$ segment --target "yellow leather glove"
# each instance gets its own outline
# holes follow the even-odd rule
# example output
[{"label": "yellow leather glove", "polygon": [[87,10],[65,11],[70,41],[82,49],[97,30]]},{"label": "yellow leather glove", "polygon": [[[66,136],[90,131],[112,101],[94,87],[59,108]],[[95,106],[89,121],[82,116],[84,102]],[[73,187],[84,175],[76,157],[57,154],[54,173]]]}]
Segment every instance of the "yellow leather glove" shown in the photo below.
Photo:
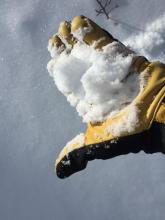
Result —
[{"label": "yellow leather glove", "polygon": [[[102,122],[94,123],[88,123],[86,132],[83,133],[77,136],[65,146],[59,155],[56,161],[56,170],[58,178],[65,178],[76,172],[85,168],[89,160],[98,159],[106,159],[131,152],[136,153],[142,150],[148,153],[160,152],[165,153],[165,145],[162,141],[163,135],[165,131],[165,65],[159,62],[150,62],[144,57],[138,56],[133,59],[131,67],[133,69],[139,74],[143,85],[139,93],[132,102],[125,108],[111,117]],[[112,35],[108,33],[92,21],[84,16],[77,16],[70,22],[65,22],[61,23],[58,33],[49,40],[49,47],[57,47],[59,54],[67,48],[65,44],[69,44],[73,49],[74,45],[80,40],[75,37],[71,34],[79,30],[80,28],[86,30],[82,40],[89,45],[94,45],[96,50],[101,50],[106,45],[118,40],[114,39]],[[131,121],[131,117],[134,111],[135,112],[134,121]],[[129,123],[134,123],[133,128],[129,129]]]}]

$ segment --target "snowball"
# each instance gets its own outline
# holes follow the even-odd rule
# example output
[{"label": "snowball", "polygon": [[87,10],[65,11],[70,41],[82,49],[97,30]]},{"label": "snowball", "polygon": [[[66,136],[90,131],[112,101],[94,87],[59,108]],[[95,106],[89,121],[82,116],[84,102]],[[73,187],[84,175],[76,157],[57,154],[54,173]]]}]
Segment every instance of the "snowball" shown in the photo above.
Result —
[{"label": "snowball", "polygon": [[52,76],[57,87],[66,97],[69,103],[76,108],[77,112],[82,118],[84,122],[100,122],[110,117],[132,102],[132,101],[137,95],[139,91],[139,81],[138,74],[134,73],[130,73],[130,67],[135,54],[126,49],[120,42],[114,42],[104,47],[102,51],[96,50],[92,47],[82,42],[78,42],[68,54],[66,51],[62,52],[58,58],[54,58],[48,63],[47,67],[50,74]]}]

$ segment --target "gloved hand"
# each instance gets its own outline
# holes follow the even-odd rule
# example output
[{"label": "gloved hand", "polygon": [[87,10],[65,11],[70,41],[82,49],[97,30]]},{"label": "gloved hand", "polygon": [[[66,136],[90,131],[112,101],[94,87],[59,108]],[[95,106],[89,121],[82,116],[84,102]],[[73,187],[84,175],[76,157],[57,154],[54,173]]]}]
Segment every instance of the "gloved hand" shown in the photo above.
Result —
[{"label": "gloved hand", "polygon": [[[128,106],[109,118],[102,122],[94,123],[88,123],[86,132],[79,135],[66,145],[59,155],[56,161],[56,170],[58,178],[64,178],[69,176],[74,173],[84,169],[89,161],[95,159],[106,159],[129,153],[137,153],[142,150],[147,153],[165,152],[165,143],[163,143],[163,138],[165,138],[165,65],[159,62],[149,62],[145,57],[139,56],[135,56],[130,67],[132,69],[136,71],[140,76],[142,83],[139,94],[135,98]],[[77,16],[71,22],[65,22],[61,23],[58,33],[49,40],[49,50],[53,51],[52,48],[56,49],[57,56],[68,48],[69,44],[71,49],[80,40],[89,45],[92,45],[97,50],[102,50],[103,47],[115,41],[119,42],[118,40],[114,39],[112,35],[108,33],[92,21],[84,16]],[[76,37],[76,32],[80,31],[83,31],[82,38]],[[120,43],[125,49],[125,57],[129,54],[130,50]]]}]

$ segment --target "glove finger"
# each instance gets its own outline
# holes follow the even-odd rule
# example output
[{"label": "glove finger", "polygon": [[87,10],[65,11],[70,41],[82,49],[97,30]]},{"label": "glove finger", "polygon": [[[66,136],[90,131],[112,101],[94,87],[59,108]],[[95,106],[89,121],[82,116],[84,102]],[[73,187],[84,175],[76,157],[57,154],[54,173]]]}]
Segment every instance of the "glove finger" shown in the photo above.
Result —
[{"label": "glove finger", "polygon": [[74,173],[75,173],[82,170],[86,168],[87,164],[86,155],[85,157],[86,152],[86,148],[85,147],[81,147],[81,148],[76,149],[70,152],[63,157],[56,165],[56,168],[55,166],[57,176],[62,179],[68,177]]},{"label": "glove finger", "polygon": [[89,45],[93,45],[94,43],[94,47],[97,49],[100,49],[108,44],[113,42],[115,40],[112,35],[105,31],[95,23],[91,20],[87,18],[84,16],[77,16],[75,17],[74,17],[71,23],[71,31],[75,38],[76,38],[80,41],[83,41]]},{"label": "glove finger", "polygon": [[60,55],[66,48],[64,44],[58,36],[59,35],[54,35],[49,39],[48,46],[48,50],[50,53],[52,57],[53,58],[54,58]]},{"label": "glove finger", "polygon": [[71,49],[77,41],[71,33],[71,26],[70,22],[64,21],[65,22],[61,22],[59,26],[58,33],[58,35],[61,39],[64,44],[65,44],[66,48]]}]

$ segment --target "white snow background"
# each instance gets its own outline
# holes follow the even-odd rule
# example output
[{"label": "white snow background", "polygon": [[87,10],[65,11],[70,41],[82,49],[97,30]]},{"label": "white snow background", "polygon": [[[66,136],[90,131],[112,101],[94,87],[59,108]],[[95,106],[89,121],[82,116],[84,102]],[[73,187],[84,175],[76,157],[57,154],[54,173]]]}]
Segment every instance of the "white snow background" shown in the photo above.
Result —
[{"label": "white snow background", "polygon": [[63,180],[58,179],[54,172],[54,161],[62,147],[72,138],[86,128],[76,112],[68,103],[65,98],[56,88],[46,69],[46,64],[50,58],[46,48],[49,37],[57,31],[60,21],[72,19],[75,15],[83,14],[93,19],[113,34],[116,38],[129,45],[138,52],[153,60],[160,59],[164,62],[165,50],[165,19],[164,12],[165,4],[164,0],[151,0],[147,1],[137,0],[118,0],[119,8],[112,12],[113,17],[136,27],[142,31],[133,29],[128,26],[114,25],[104,17],[97,17],[94,10],[97,6],[95,0],[72,0],[68,1],[56,0],[14,0],[0,0],[0,7],[0,82],[0,173],[1,177],[0,186],[0,219],[5,220],[64,220],[69,219],[104,220],[108,219],[117,220],[121,219],[128,220],[147,220],[164,219],[165,188],[165,158],[162,154],[148,155],[142,153],[134,155],[132,154],[104,161],[94,161],[88,164],[87,169],[74,175],[67,179]]}]

